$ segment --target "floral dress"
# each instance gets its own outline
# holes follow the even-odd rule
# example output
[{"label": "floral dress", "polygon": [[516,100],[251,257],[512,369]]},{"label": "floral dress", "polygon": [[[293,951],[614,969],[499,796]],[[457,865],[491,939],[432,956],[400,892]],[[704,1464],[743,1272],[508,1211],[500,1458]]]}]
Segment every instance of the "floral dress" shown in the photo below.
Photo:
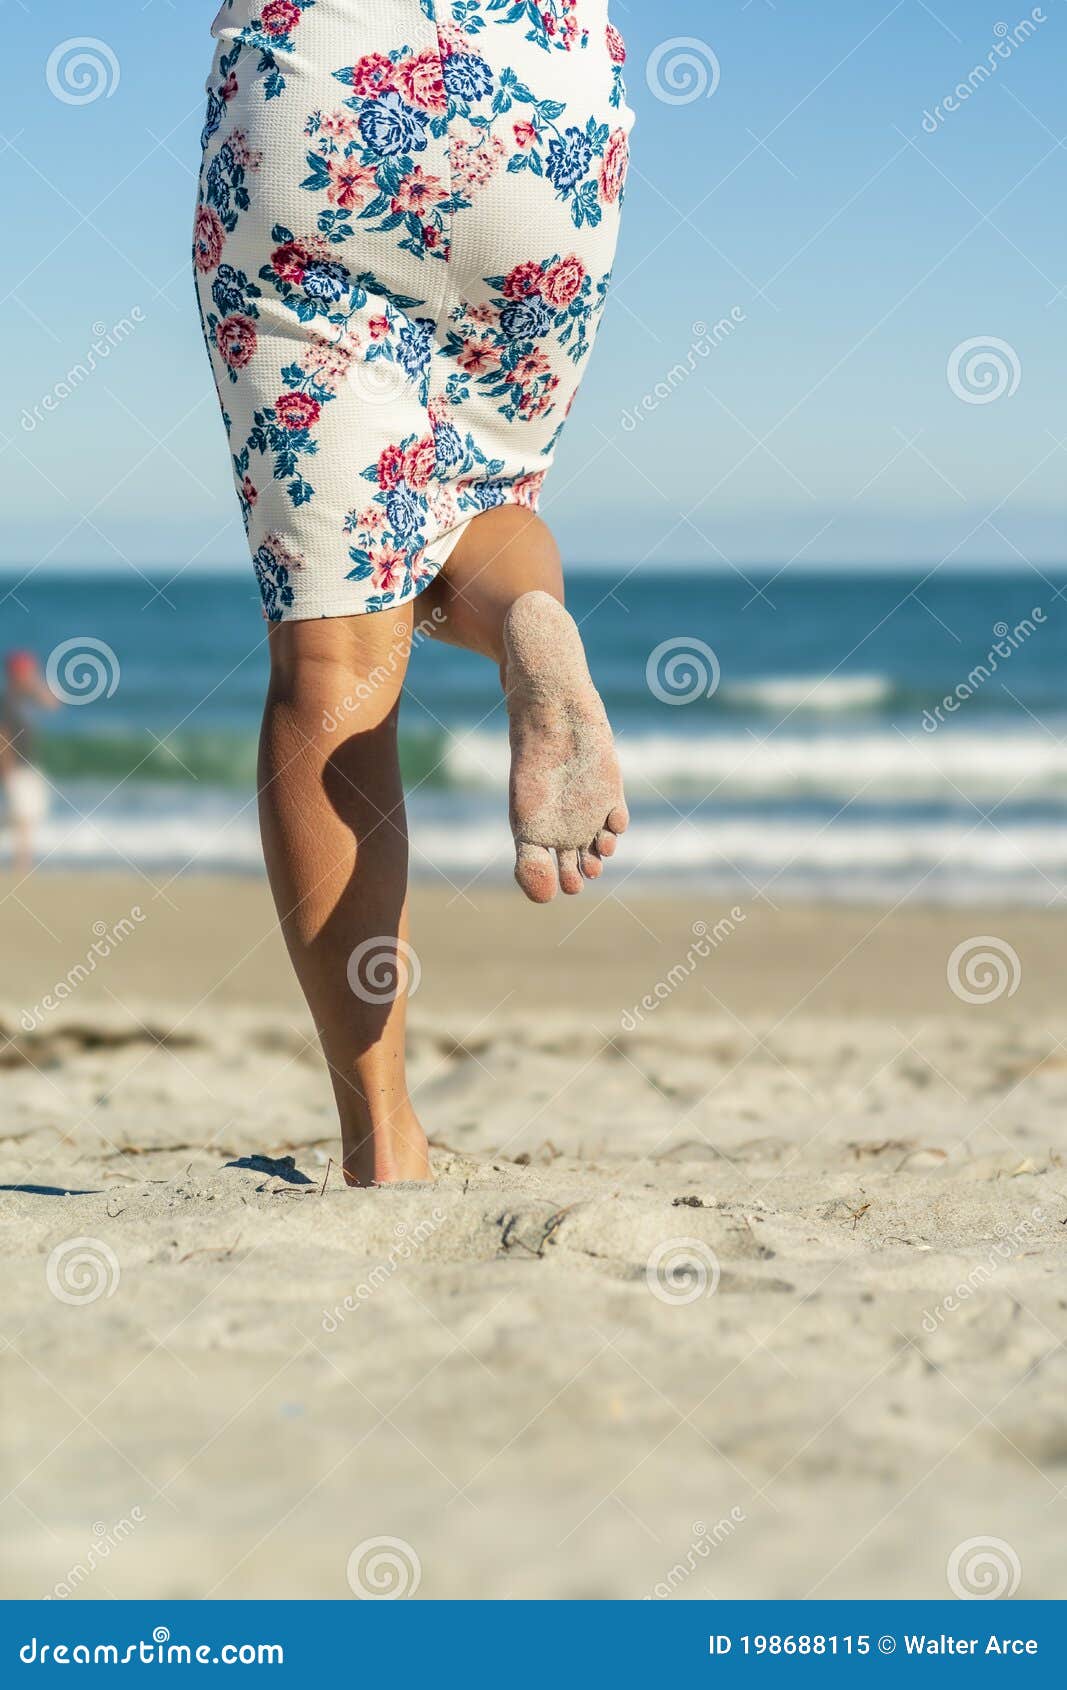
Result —
[{"label": "floral dress", "polygon": [[534,508],[592,346],[607,294],[626,176],[631,118],[623,82],[624,45],[600,0],[226,0],[217,16],[194,238],[194,263],[203,325],[218,386],[236,483],[266,615],[271,621],[375,612],[401,605],[429,584],[474,515],[507,502]]}]

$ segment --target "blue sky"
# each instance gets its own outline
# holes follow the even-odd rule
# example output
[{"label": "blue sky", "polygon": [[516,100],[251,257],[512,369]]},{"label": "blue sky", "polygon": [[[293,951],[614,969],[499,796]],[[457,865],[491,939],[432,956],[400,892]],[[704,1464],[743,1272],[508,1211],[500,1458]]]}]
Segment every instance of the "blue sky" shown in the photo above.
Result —
[{"label": "blue sky", "polygon": [[[1030,9],[971,0],[718,0],[631,0],[612,9],[630,48],[629,88],[639,121],[615,297],[544,506],[571,560],[770,564],[1061,561],[1067,294],[1062,88],[1066,0],[1044,0],[1032,38],[1011,48],[1011,34]],[[223,437],[193,303],[187,253],[214,0],[53,1],[45,8],[2,0],[9,68],[2,132],[8,243],[4,290],[8,345],[0,435],[5,520],[0,559],[15,565],[247,566]],[[64,39],[90,35],[106,43],[118,70],[111,95],[80,106],[56,100],[45,80],[49,54]],[[1010,392],[986,404],[961,400],[946,376],[955,348],[991,337]],[[666,102],[648,84],[658,48],[682,37],[715,90],[710,97]],[[126,318],[134,327],[101,368],[50,411],[42,401],[87,354],[97,332]],[[703,338],[692,327],[732,319],[730,329],[653,410],[644,402]],[[941,103],[1000,40],[1009,50],[954,112]]]}]

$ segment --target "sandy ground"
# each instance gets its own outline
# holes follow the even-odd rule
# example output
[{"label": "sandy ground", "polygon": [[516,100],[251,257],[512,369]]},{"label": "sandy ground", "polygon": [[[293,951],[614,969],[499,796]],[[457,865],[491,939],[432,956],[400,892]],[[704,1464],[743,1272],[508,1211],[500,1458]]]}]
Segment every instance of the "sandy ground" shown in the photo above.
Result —
[{"label": "sandy ground", "polygon": [[[423,977],[413,1005],[411,1055],[417,1102],[436,1146],[437,1185],[352,1194],[328,1170],[334,1132],[319,1060],[259,882],[178,881],[160,895],[140,881],[38,878],[0,882],[0,1139],[5,1595],[345,1597],[391,1579],[425,1597],[946,1596],[968,1581],[1036,1597],[1061,1596],[1067,1488],[1067,1219],[1064,916],[1042,912],[794,910],[602,894],[535,912],[508,892],[418,895],[413,930]],[[983,934],[997,942],[1005,974],[968,1003],[948,987],[948,957]],[[46,1002],[95,941],[110,951],[56,1008]]]}]

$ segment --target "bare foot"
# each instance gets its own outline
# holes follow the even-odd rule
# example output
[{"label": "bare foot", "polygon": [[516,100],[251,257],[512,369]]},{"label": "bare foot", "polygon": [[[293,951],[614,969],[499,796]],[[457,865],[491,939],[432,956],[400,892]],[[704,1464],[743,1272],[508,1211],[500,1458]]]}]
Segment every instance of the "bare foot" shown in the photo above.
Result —
[{"label": "bare foot", "polygon": [[502,673],[509,716],[511,745],[510,816],[516,847],[516,879],[529,899],[537,903],[550,902],[559,888],[572,895],[581,891],[583,878],[596,879],[629,821],[611,729],[602,703],[590,677],[580,634],[574,621],[558,601],[543,591],[522,594],[509,609],[504,628],[506,658]]}]

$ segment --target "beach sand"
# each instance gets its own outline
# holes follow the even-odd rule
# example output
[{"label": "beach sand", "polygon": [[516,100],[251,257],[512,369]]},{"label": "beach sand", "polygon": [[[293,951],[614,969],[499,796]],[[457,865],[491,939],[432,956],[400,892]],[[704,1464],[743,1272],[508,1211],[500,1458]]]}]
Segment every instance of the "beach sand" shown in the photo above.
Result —
[{"label": "beach sand", "polygon": [[[429,1598],[941,1597],[984,1577],[1025,1597],[1059,1597],[1067,1489],[1067,1221],[1064,915],[1039,911],[796,909],[596,891],[539,911],[508,890],[416,893],[412,933],[422,977],[410,1013],[414,1095],[435,1147],[436,1185],[351,1193],[338,1180],[329,1089],[260,881],[182,879],[159,891],[137,878],[37,876],[22,886],[2,880],[1,1066],[5,1595],[348,1598],[379,1578]],[[946,975],[955,948],[984,935],[997,942],[1004,986],[960,998]],[[386,1537],[393,1568],[361,1546]]]}]

